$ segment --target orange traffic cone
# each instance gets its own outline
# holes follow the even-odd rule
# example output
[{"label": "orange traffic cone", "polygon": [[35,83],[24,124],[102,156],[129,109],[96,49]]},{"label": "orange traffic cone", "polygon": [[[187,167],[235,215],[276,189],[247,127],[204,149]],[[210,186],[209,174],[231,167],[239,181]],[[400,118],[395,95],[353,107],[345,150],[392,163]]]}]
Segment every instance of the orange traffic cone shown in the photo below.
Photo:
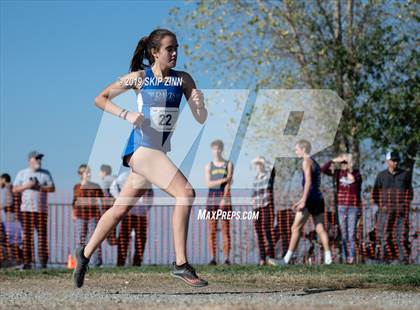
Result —
[{"label": "orange traffic cone", "polygon": [[70,254],[68,255],[67,268],[70,269],[75,269],[76,267],[76,261],[74,257]]}]

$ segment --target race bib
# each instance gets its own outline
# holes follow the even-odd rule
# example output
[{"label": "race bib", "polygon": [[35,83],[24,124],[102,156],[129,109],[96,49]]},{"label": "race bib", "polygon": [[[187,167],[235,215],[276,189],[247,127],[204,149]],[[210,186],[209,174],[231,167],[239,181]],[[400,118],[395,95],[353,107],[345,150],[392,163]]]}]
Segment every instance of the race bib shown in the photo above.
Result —
[{"label": "race bib", "polygon": [[151,127],[158,131],[173,131],[177,119],[178,113],[178,108],[168,107],[150,107],[150,111]]}]

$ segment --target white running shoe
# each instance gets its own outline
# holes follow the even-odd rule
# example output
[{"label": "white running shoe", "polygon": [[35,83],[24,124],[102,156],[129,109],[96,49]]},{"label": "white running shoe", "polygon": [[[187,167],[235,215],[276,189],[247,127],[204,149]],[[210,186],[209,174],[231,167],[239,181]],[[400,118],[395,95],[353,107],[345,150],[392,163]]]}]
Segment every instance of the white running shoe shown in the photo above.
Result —
[{"label": "white running shoe", "polygon": [[269,258],[271,257],[267,258],[266,263],[267,261],[267,265],[273,266],[286,265],[288,264],[283,260],[285,259],[281,259]]},{"label": "white running shoe", "polygon": [[332,264],[332,258],[331,251],[325,251],[324,258],[324,264],[328,265]]}]

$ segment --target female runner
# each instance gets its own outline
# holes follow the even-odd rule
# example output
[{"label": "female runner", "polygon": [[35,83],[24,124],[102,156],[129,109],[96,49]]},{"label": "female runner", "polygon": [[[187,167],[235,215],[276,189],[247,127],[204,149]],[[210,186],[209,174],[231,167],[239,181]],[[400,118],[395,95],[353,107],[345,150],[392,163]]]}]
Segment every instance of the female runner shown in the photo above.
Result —
[{"label": "female runner", "polygon": [[[134,126],[122,156],[123,164],[131,168],[128,178],[113,206],[103,214],[91,238],[86,245],[76,249],[76,255],[77,265],[73,274],[75,286],[79,288],[83,283],[91,255],[100,245],[110,232],[121,220],[147,190],[151,183],[165,191],[176,199],[172,222],[175,253],[176,260],[172,265],[171,275],[184,281],[191,286],[199,287],[208,285],[207,281],[198,277],[193,267],[188,263],[186,249],[190,211],[195,197],[195,192],[191,185],[182,173],[173,163],[166,154],[171,148],[170,141],[176,121],[181,100],[184,94],[195,119],[201,124],[205,122],[207,117],[207,111],[204,105],[203,94],[197,89],[194,81],[188,73],[172,70],[176,65],[178,44],[175,34],[165,29],[156,29],[147,36],[140,39],[132,59],[129,73],[120,80],[106,87],[95,99],[96,106],[105,111],[126,120]],[[127,90],[132,88],[136,92],[139,112],[126,111],[112,102],[113,98]],[[148,65],[144,64],[144,58],[148,60]]]}]

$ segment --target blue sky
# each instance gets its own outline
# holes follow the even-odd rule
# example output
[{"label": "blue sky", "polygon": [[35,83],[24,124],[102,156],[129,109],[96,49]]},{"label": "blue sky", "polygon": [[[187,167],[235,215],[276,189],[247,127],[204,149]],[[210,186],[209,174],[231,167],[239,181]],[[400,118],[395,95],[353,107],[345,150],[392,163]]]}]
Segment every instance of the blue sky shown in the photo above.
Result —
[{"label": "blue sky", "polygon": [[[129,131],[129,125],[107,115],[94,106],[93,99],[101,89],[127,71],[133,51],[140,37],[146,35],[159,26],[164,26],[170,7],[183,4],[176,1],[143,1],[139,2],[87,1],[63,2],[41,1],[1,1],[0,61],[1,73],[0,105],[1,110],[0,133],[0,171],[10,173],[13,179],[19,169],[27,167],[27,153],[34,149],[46,154],[42,165],[51,171],[58,189],[62,191],[70,191],[77,180],[76,170],[79,164],[88,162],[93,151],[99,127],[109,122]],[[200,128],[186,109],[180,120],[184,124],[174,136],[173,144],[180,148],[174,150],[173,159],[178,165],[182,162],[193,138]],[[210,159],[207,147],[213,138],[234,139],[225,126],[211,127],[211,134],[203,135],[200,160],[193,167],[190,176],[193,186],[203,187],[203,165]],[[113,162],[114,171],[119,172],[119,155],[129,133],[125,136],[120,136],[109,145],[115,155],[108,160]],[[201,89],[212,88],[209,77],[193,75]],[[135,111],[134,94],[127,94],[127,107]],[[225,106],[223,116],[240,115],[234,111],[232,106],[232,110]],[[185,59],[180,49],[177,67],[182,69]],[[252,177],[251,173],[243,185],[250,184]],[[222,116],[218,124],[225,121]],[[95,177],[97,167],[93,167]],[[190,139],[184,139],[192,133]],[[107,158],[104,153],[104,163]]]}]

